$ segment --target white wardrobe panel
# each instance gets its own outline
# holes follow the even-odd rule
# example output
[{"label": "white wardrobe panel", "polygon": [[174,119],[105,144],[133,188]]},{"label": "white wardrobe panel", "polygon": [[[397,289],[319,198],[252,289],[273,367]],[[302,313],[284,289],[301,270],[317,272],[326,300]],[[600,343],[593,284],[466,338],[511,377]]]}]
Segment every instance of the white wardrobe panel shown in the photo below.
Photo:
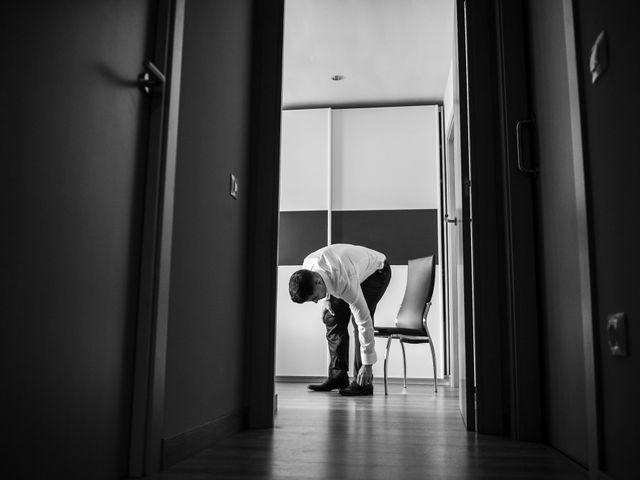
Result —
[{"label": "white wardrobe panel", "polygon": [[[296,304],[291,301],[288,294],[288,282],[290,275],[300,267],[294,266],[279,266],[278,271],[277,333],[276,376],[326,376],[328,365],[328,351],[325,336],[325,328],[321,318],[320,306],[312,303]],[[376,309],[375,324],[381,326],[393,326],[397,312],[402,301],[406,284],[407,266],[392,266],[392,278],[388,288]],[[438,377],[442,378],[443,340],[440,286],[436,281],[428,325],[433,338],[436,354]],[[433,378],[431,355],[427,344],[406,346],[408,378]],[[388,374],[392,378],[402,378],[402,361],[401,348],[397,340],[392,343]],[[379,361],[374,366],[374,374],[376,378],[382,378],[383,372],[384,350],[386,345],[386,339],[376,339],[376,349]],[[350,376],[353,362],[353,341],[350,341]],[[437,265],[436,270],[437,279],[440,273]],[[348,332],[353,335],[351,325]]]},{"label": "white wardrobe panel", "polygon": [[276,349],[276,376],[326,376],[328,366],[327,343],[325,337],[325,328],[321,316],[321,306],[311,303],[297,304],[291,301],[288,291],[288,282],[292,273],[302,266],[278,266],[278,281]]},{"label": "white wardrobe panel", "polygon": [[328,203],[328,177],[329,133],[330,109],[311,109],[309,110],[291,110],[282,112],[281,136],[280,195],[280,211],[315,210],[326,210]]},{"label": "white wardrobe panel", "polygon": [[439,155],[438,106],[416,106],[408,107],[345,109],[332,111],[332,154],[333,158],[332,177],[332,209],[337,210],[374,210],[435,209],[438,205],[438,175]]}]

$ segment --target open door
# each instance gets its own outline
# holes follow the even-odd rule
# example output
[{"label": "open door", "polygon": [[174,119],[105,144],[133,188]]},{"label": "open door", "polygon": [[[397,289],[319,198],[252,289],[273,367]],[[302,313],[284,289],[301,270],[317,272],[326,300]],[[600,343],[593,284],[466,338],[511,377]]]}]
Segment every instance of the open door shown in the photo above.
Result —
[{"label": "open door", "polygon": [[126,476],[131,452],[126,432],[138,429],[131,442],[142,447],[146,421],[146,390],[149,383],[140,376],[139,338],[144,331],[135,300],[143,298],[149,245],[158,241],[148,219],[150,189],[159,190],[160,151],[164,145],[159,128],[164,91],[175,85],[164,61],[165,46],[160,44],[164,8],[176,0],[147,0],[132,2],[92,2],[90,8],[79,2],[4,2],[0,26],[3,63],[11,66],[2,78],[0,93],[3,115],[0,138],[3,244],[1,264],[3,357],[12,359],[3,379],[3,436],[11,446],[2,463],[2,478],[77,478],[112,479]]},{"label": "open door", "polygon": [[539,288],[539,308],[540,336],[542,425],[549,444],[589,470],[593,479],[598,469],[597,397],[595,379],[589,249],[587,188],[582,150],[582,133],[579,92],[579,78],[574,24],[573,1],[522,1],[527,37],[525,43],[528,75],[530,120],[519,122],[520,129],[515,131],[523,139],[532,138],[535,148],[524,150],[516,163],[521,173],[530,178],[534,185],[533,197],[536,225],[536,254]]},{"label": "open door", "polygon": [[446,151],[443,171],[444,203],[444,219],[446,244],[447,292],[447,309],[449,313],[452,332],[452,385],[459,387],[461,415],[468,430],[475,430],[475,391],[472,292],[471,284],[470,217],[469,170],[466,119],[466,98],[464,1],[457,1],[454,16],[453,103],[452,123],[446,127]]}]

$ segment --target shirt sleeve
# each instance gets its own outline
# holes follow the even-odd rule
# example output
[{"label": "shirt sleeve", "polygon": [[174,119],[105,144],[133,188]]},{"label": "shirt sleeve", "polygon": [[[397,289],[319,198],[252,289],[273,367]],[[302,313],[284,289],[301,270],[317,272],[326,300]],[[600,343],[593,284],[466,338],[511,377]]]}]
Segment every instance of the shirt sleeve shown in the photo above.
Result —
[{"label": "shirt sleeve", "polygon": [[374,364],[377,360],[377,356],[375,348],[375,340],[373,324],[362,290],[358,284],[355,301],[349,304],[352,313],[357,326],[360,345],[362,363],[368,365]]}]

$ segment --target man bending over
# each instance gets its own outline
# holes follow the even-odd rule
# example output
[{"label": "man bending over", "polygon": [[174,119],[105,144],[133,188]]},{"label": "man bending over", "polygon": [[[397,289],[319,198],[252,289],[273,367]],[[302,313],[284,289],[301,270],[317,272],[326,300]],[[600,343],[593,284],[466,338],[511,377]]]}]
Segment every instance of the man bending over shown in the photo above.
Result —
[{"label": "man bending over", "polygon": [[[365,247],[347,244],[335,244],[320,249],[308,255],[303,262],[303,268],[292,275],[289,282],[289,291],[292,301],[300,303],[321,301],[323,321],[326,327],[326,335],[330,356],[328,377],[323,383],[307,386],[314,391],[328,391],[339,388],[340,394],[350,396],[373,394],[373,377],[372,366],[377,360],[374,335],[373,317],[377,304],[386,290],[391,277],[391,271],[385,255]],[[354,372],[354,380],[350,384],[348,373],[349,341],[348,326],[350,318],[353,324],[355,345]]]}]

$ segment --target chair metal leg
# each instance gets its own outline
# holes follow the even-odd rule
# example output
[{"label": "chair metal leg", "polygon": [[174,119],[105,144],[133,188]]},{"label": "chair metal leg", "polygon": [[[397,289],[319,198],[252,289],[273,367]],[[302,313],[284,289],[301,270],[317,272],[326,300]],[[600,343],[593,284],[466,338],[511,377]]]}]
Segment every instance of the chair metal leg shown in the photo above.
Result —
[{"label": "chair metal leg", "polygon": [[390,346],[392,338],[393,337],[389,336],[388,339],[385,351],[384,362],[384,383],[385,395],[388,395],[387,382],[387,365],[389,356]]},{"label": "chair metal leg", "polygon": [[404,344],[401,340],[400,343],[402,348],[403,364],[404,388],[406,391],[407,385],[407,379],[406,370],[407,372],[406,363],[406,357]]},{"label": "chair metal leg", "polygon": [[429,344],[431,351],[432,359],[433,363],[434,379],[434,383],[435,393],[437,393],[437,374],[436,363],[435,350],[432,342],[430,338],[429,340]]}]

